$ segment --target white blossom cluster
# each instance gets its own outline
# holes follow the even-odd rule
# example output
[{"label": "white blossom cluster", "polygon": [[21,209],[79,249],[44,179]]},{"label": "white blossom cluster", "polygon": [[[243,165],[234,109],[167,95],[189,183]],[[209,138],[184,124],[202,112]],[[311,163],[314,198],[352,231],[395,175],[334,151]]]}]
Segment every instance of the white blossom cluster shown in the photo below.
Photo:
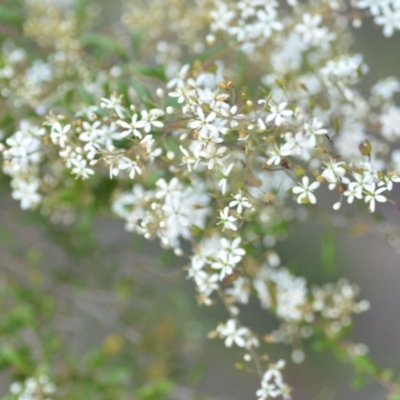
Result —
[{"label": "white blossom cluster", "polygon": [[[56,49],[46,60],[36,60],[28,66],[25,52],[9,42],[2,47],[0,78],[4,84],[1,94],[10,107],[27,106],[39,116],[48,113],[42,128],[35,118],[21,120],[17,130],[2,135],[3,172],[11,178],[12,196],[26,209],[39,207],[45,215],[59,211],[71,196],[90,202],[90,189],[102,182],[112,183],[114,188],[110,200],[112,211],[126,221],[126,229],[142,235],[147,239],[158,238],[163,246],[188,259],[187,274],[195,283],[199,303],[209,306],[221,300],[230,314],[227,322],[219,325],[214,333],[222,339],[227,347],[238,346],[258,365],[257,352],[264,341],[292,344],[292,361],[301,362],[304,358],[301,341],[314,335],[315,327],[331,338],[350,324],[353,315],[368,310],[368,302],[357,300],[358,288],[344,280],[310,289],[305,278],[293,274],[281,265],[279,257],[271,248],[285,233],[288,224],[306,219],[329,194],[335,211],[357,203],[374,213],[378,204],[388,202],[397,205],[392,193],[395,183],[400,181],[400,150],[395,146],[400,136],[400,108],[396,103],[400,82],[396,77],[387,77],[373,86],[369,97],[364,97],[356,86],[369,69],[361,55],[350,48],[351,29],[364,14],[372,15],[376,24],[383,25],[384,36],[391,36],[400,24],[400,2],[387,0],[320,0],[306,1],[288,0],[285,6],[274,0],[220,1],[216,2],[196,1],[196,7],[204,13],[204,24],[195,28],[205,36],[201,45],[192,46],[195,53],[222,42],[226,47],[210,60],[186,62],[179,42],[157,42],[154,60],[163,64],[166,80],[150,85],[149,93],[139,85],[124,90],[111,82],[131,76],[132,69],[117,66],[92,74],[89,67],[79,61],[82,50],[74,35],[74,24],[63,26],[71,32],[71,42],[55,45],[48,30],[27,24],[31,36],[53,44]],[[260,335],[240,323],[239,316],[252,297],[256,297],[262,308],[274,314],[281,323],[279,330]],[[280,374],[284,364],[282,360],[259,371],[262,387],[256,392],[259,400],[278,397],[290,398],[290,390]],[[58,102],[52,106],[55,94],[69,95],[72,86],[62,83],[51,92],[59,70],[76,68],[77,81],[88,100],[61,112]],[[244,71],[238,71],[237,64],[244,59]],[[28,3],[34,8],[41,2],[36,0]],[[124,15],[124,25],[129,26],[129,16]],[[155,28],[154,41],[160,36]],[[190,254],[183,254],[190,245]]]},{"label": "white blossom cluster", "polygon": [[51,400],[52,396],[55,392],[55,386],[46,375],[41,375],[37,378],[33,377],[26,379],[23,383],[17,382],[12,383],[10,387],[10,393],[15,396],[16,400]]},{"label": "white blossom cluster", "polygon": [[210,198],[202,189],[201,183],[190,187],[184,186],[176,177],[168,182],[161,178],[156,183],[156,191],[147,191],[140,185],[134,185],[131,191],[122,193],[115,201],[112,206],[114,212],[127,221],[127,229],[142,234],[148,239],[155,235],[160,238],[162,245],[174,248],[177,254],[181,254],[180,243],[179,239],[191,239],[191,231],[194,226],[204,230],[207,216],[211,213],[209,206]]},{"label": "white blossom cluster", "polygon": [[395,30],[400,30],[400,2],[397,0],[355,0],[355,6],[360,9],[367,11],[372,15],[375,23],[383,27],[383,33],[386,37],[390,37],[394,35]]},{"label": "white blossom cluster", "polygon": [[261,383],[261,387],[256,393],[258,400],[265,400],[269,398],[274,398],[282,396],[283,399],[290,399],[290,389],[284,381],[281,370],[285,365],[285,360],[279,360],[276,364],[270,365],[268,369],[263,376]]}]

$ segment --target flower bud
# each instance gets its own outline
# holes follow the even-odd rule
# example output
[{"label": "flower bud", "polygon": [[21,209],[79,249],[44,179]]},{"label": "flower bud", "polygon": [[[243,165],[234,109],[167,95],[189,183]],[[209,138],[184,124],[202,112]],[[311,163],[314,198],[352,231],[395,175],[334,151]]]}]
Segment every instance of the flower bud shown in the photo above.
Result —
[{"label": "flower bud", "polygon": [[369,157],[371,154],[372,150],[372,146],[369,140],[368,139],[364,139],[359,145],[359,150],[363,156],[365,156]]}]

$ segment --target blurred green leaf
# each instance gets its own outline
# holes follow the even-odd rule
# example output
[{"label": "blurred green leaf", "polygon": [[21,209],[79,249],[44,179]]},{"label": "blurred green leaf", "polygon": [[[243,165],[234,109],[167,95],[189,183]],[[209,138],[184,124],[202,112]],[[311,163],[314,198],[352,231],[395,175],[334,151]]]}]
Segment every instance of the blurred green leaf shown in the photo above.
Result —
[{"label": "blurred green leaf", "polygon": [[204,51],[196,56],[194,60],[199,60],[203,62],[206,62],[211,60],[214,58],[226,48],[226,45],[222,43],[219,43],[209,47]]},{"label": "blurred green leaf", "polygon": [[78,26],[81,26],[84,22],[86,18],[87,14],[87,9],[89,2],[88,0],[76,0],[75,5],[75,10]]},{"label": "blurred green leaf", "polygon": [[172,382],[165,380],[159,380],[157,381],[150,382],[143,386],[137,390],[136,394],[140,400],[160,400],[164,398],[163,396],[171,392],[173,388]]},{"label": "blurred green leaf", "polygon": [[84,47],[92,48],[95,51],[96,55],[101,57],[108,56],[111,54],[116,54],[120,56],[125,57],[125,51],[114,39],[102,34],[98,33],[86,33],[81,36],[81,42]]},{"label": "blurred green leaf", "polygon": [[76,91],[80,99],[85,103],[89,105],[91,105],[95,104],[95,102],[93,98],[86,90],[82,85],[78,85],[76,88]]},{"label": "blurred green leaf", "polygon": [[149,187],[150,187],[154,186],[158,179],[162,178],[165,174],[165,171],[161,170],[157,170],[159,171],[155,171],[151,172],[147,180],[147,183]]},{"label": "blurred green leaf", "polygon": [[137,65],[139,66],[134,66],[132,67],[132,71],[137,74],[146,76],[159,79],[160,80],[164,82],[168,81],[167,80],[164,69],[162,66],[158,66],[154,68],[149,67],[145,66],[141,66]]},{"label": "blurred green leaf", "polygon": [[0,368],[9,367],[15,368],[22,372],[26,373],[30,373],[32,369],[31,368],[31,364],[28,358],[28,348],[21,348],[18,350],[15,348],[3,343],[0,347]]},{"label": "blurred green leaf", "polygon": [[10,7],[11,6],[0,5],[0,21],[4,23],[8,23],[12,25],[17,26],[18,28],[22,27],[23,21],[23,15],[19,12]]},{"label": "blurred green leaf", "polygon": [[358,390],[362,388],[365,384],[365,374],[357,373],[353,378],[351,383],[353,388],[356,390]]},{"label": "blurred green leaf", "polygon": [[138,80],[134,78],[131,78],[131,83],[134,89],[142,103],[144,103],[148,108],[152,108],[154,107],[154,103],[152,99],[152,97],[149,90]]}]

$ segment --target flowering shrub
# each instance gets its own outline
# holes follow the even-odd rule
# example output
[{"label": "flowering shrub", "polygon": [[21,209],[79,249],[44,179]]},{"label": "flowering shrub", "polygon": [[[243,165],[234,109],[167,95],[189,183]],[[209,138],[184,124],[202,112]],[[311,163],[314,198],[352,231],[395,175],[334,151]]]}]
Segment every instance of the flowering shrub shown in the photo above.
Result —
[{"label": "flowering shrub", "polygon": [[[362,55],[352,49],[352,30],[360,27],[364,18],[371,18],[387,38],[400,29],[400,2],[396,0],[291,0],[193,1],[155,0],[149,3],[123,1],[122,18],[111,31],[102,33],[95,4],[78,1],[74,9],[71,1],[25,0],[9,2],[0,8],[3,26],[0,61],[3,174],[9,177],[13,197],[25,209],[36,209],[56,223],[73,224],[82,208],[92,207],[97,212],[108,210],[125,221],[126,229],[159,243],[185,260],[187,276],[193,283],[199,305],[212,306],[218,302],[226,305],[227,319],[208,334],[210,338],[220,338],[226,347],[240,347],[246,363],[252,363],[260,378],[260,388],[255,388],[257,399],[291,398],[291,389],[284,376],[285,360],[270,360],[266,353],[273,342],[292,345],[292,362],[301,363],[305,357],[302,342],[313,337],[355,366],[359,376],[370,375],[387,389],[391,400],[400,398],[399,385],[367,357],[367,347],[344,339],[354,315],[368,310],[369,302],[358,299],[359,287],[344,280],[315,287],[283,266],[274,246],[291,225],[328,211],[316,205],[329,203],[335,213],[358,206],[372,213],[385,201],[399,207],[391,192],[400,180],[400,152],[394,145],[400,136],[400,109],[393,98],[400,92],[400,81],[391,76],[372,85],[370,95],[363,96],[356,86],[368,70]],[[253,296],[265,311],[274,314],[281,324],[277,331],[257,332],[240,320]],[[12,386],[12,394],[26,393],[33,381],[51,387],[50,394],[57,389],[44,376]]]}]

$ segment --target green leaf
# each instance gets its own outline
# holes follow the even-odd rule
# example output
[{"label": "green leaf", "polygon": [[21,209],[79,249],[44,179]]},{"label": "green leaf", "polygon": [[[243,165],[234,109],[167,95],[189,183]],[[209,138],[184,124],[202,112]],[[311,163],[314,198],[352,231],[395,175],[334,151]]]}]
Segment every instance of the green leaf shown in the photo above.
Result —
[{"label": "green leaf", "polygon": [[154,103],[151,96],[150,92],[141,82],[134,78],[131,78],[131,83],[134,89],[141,101],[144,105],[149,108],[153,108],[154,107]]},{"label": "green leaf", "polygon": [[165,174],[165,171],[163,170],[158,170],[153,172],[148,176],[147,181],[148,188],[149,187],[153,187],[158,179],[162,178]]},{"label": "green leaf", "polygon": [[221,43],[216,44],[216,45],[209,47],[203,52],[197,55],[196,54],[195,60],[199,60],[203,62],[208,61],[214,58],[223,50],[226,48],[226,44]]},{"label": "green leaf", "polygon": [[28,354],[26,354],[26,348],[20,351],[8,345],[3,345],[0,349],[0,367],[4,367],[7,366],[16,368],[20,371],[27,373],[30,372],[31,367],[28,358]]},{"label": "green leaf", "polygon": [[78,85],[76,89],[76,91],[80,99],[85,103],[89,105],[91,105],[95,104],[93,97],[90,95],[82,85]]},{"label": "green leaf", "polygon": [[17,12],[16,10],[13,10],[6,6],[2,5],[0,5],[0,21],[2,22],[11,24],[18,27],[22,27],[23,19],[21,12]]},{"label": "green leaf", "polygon": [[86,18],[87,14],[87,8],[89,3],[88,0],[77,0],[76,3],[75,9],[75,13],[78,25],[79,26],[81,26],[84,22]]},{"label": "green leaf", "polygon": [[359,369],[359,370],[372,375],[375,376],[379,373],[379,368],[374,364],[372,360],[365,356],[359,356],[354,358],[353,359],[353,364],[355,368]]},{"label": "green leaf", "polygon": [[159,79],[160,80],[164,82],[168,81],[167,80],[164,69],[162,66],[158,66],[154,68],[143,66],[137,65],[139,66],[134,66],[132,67],[132,71],[137,74],[146,76]]},{"label": "green leaf", "polygon": [[156,381],[150,382],[137,390],[136,394],[140,400],[161,400],[163,395],[170,393],[173,388],[172,382],[165,380]]},{"label": "green leaf", "polygon": [[81,42],[84,47],[94,48],[92,49],[100,56],[108,56],[113,53],[123,57],[125,56],[125,52],[123,48],[117,44],[115,40],[105,35],[97,33],[86,33],[81,36]]},{"label": "green leaf", "polygon": [[365,375],[363,374],[357,374],[353,377],[352,382],[352,387],[356,390],[358,390],[362,388],[365,384]]},{"label": "green leaf", "polygon": [[144,32],[138,31],[136,31],[132,33],[131,40],[131,44],[134,51],[137,56],[141,51],[142,45],[143,44]]}]

